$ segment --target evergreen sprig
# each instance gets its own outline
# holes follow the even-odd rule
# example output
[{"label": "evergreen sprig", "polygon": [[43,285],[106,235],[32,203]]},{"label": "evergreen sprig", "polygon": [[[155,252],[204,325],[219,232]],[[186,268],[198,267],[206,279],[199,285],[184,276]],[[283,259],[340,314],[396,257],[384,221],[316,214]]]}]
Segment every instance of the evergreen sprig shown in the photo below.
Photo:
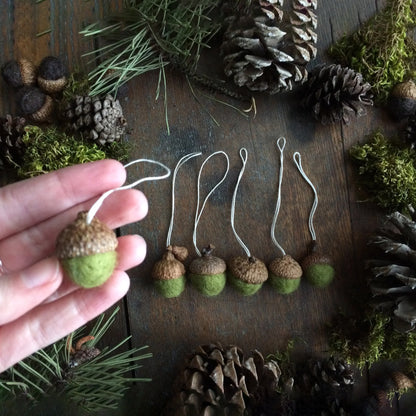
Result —
[{"label": "evergreen sprig", "polygon": [[[132,383],[136,382],[151,381],[146,378],[141,378],[130,376],[141,367],[141,361],[152,356],[142,351],[148,347],[132,348],[119,352],[120,348],[129,342],[130,336],[123,340],[114,347],[105,347],[94,357],[84,362],[74,363],[70,348],[74,340],[80,339],[86,329],[84,327],[46,348],[38,351],[15,365],[0,375],[0,398],[4,401],[23,398],[33,404],[50,395],[57,394],[63,394],[66,399],[89,412],[94,412],[104,409],[114,409]],[[94,338],[86,343],[87,348],[95,348],[102,337],[115,321],[115,316],[120,308],[116,308],[106,320],[104,315],[100,315],[90,333]]]},{"label": "evergreen sprig", "polygon": [[86,54],[92,58],[91,62],[101,62],[88,74],[91,82],[91,94],[96,95],[108,93],[116,94],[119,87],[132,78],[153,70],[158,70],[162,72],[167,65],[174,64],[183,68],[188,73],[195,73],[202,50],[207,47],[209,41],[219,29],[220,25],[212,21],[209,16],[212,11],[218,4],[220,0],[140,0],[130,0],[125,2],[123,10],[85,28],[81,33],[86,37],[100,38],[105,41],[104,45]]},{"label": "evergreen sprig", "polygon": [[389,0],[385,9],[366,22],[356,33],[344,36],[330,48],[329,53],[337,62],[350,67],[361,74],[372,86],[378,102],[385,102],[392,87],[406,78],[416,77],[416,44],[412,37],[410,31],[416,26],[416,8],[412,0]]}]

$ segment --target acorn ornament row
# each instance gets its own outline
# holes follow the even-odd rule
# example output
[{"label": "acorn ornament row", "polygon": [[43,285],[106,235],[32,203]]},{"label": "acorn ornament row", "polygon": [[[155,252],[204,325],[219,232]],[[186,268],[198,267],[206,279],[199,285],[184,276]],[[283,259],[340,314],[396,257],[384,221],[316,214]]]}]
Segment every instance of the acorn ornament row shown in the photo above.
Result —
[{"label": "acorn ornament row", "polygon": [[[193,241],[198,257],[190,263],[187,274],[184,262],[188,255],[188,250],[184,247],[172,245],[170,241],[173,227],[175,202],[174,197],[176,176],[181,166],[187,161],[202,153],[194,153],[184,156],[178,163],[173,174],[172,187],[172,214],[167,238],[166,251],[161,259],[155,263],[152,272],[152,276],[157,292],[167,298],[179,297],[185,289],[187,277],[194,288],[204,295],[210,297],[219,295],[226,285],[227,281],[238,291],[245,296],[251,296],[258,292],[265,282],[269,280],[273,288],[280,294],[290,294],[298,288],[303,274],[312,285],[319,287],[326,287],[332,282],[335,272],[330,260],[327,256],[319,254],[316,250],[317,245],[315,232],[313,226],[313,217],[318,203],[316,190],[302,169],[299,153],[294,155],[294,160],[301,174],[313,189],[315,197],[309,220],[313,251],[308,254],[302,262],[302,266],[282,249],[274,237],[274,230],[280,205],[281,189],[283,169],[283,151],[285,140],[279,144],[280,137],[278,141],[278,146],[281,152],[281,166],[279,178],[279,191],[275,215],[272,226],[272,238],[284,256],[274,259],[267,268],[263,261],[253,256],[236,231],[234,221],[235,206],[238,187],[244,171],[247,160],[247,149],[240,149],[240,156],[243,163],[233,195],[231,207],[231,225],[236,239],[247,255],[233,257],[227,262],[213,254],[215,247],[211,244],[200,252],[196,244],[196,233],[198,224],[207,200],[216,188],[224,181],[229,169],[229,163],[228,156],[223,152],[215,152],[206,159],[200,169],[198,176],[198,195],[194,226]],[[219,154],[225,156],[227,163],[226,171],[221,179],[208,194],[200,207],[199,199],[201,172],[206,162],[212,157]]]},{"label": "acorn ornament row", "polygon": [[9,61],[4,64],[1,69],[2,76],[6,83],[12,87],[17,91],[17,101],[19,109],[22,115],[29,118],[33,121],[39,123],[50,121],[54,108],[54,101],[52,96],[62,91],[67,83],[67,72],[65,66],[59,58],[52,56],[47,56],[41,60],[39,67],[29,60],[24,58]]}]

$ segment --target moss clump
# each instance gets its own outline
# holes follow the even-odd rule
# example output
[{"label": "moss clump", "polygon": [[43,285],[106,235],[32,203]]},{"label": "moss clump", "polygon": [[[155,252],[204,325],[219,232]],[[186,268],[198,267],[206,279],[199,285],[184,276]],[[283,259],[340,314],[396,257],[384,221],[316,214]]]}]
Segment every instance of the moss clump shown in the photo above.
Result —
[{"label": "moss clump", "polygon": [[22,137],[22,142],[25,149],[23,154],[22,161],[18,168],[18,173],[20,177],[30,177],[56,170],[68,166],[90,162],[107,158],[115,158],[122,160],[127,158],[127,148],[125,144],[121,143],[113,144],[107,148],[106,146],[101,147],[83,140],[68,135],[55,128],[47,128],[44,130],[36,126],[27,126]]},{"label": "moss clump", "polygon": [[407,373],[416,376],[416,333],[413,332],[405,333],[398,332],[394,327],[392,317],[382,312],[371,310],[366,313],[364,318],[356,319],[348,319],[343,315],[340,314],[336,319],[332,327],[329,342],[331,353],[340,355],[350,363],[356,365],[360,370],[364,369],[367,364],[370,368],[374,363],[381,361],[399,361],[403,363]]},{"label": "moss clump", "polygon": [[385,102],[392,87],[406,78],[413,78],[416,74],[416,45],[409,32],[416,24],[416,8],[412,0],[388,0],[387,5],[383,11],[377,14],[363,25],[357,32],[343,37],[330,48],[329,53],[335,60],[344,65],[350,67],[361,74],[372,86],[378,102]]},{"label": "moss clump", "polygon": [[360,177],[360,183],[369,195],[371,200],[375,202],[380,206],[387,209],[392,212],[396,210],[401,210],[410,204],[416,207],[416,154],[415,150],[401,147],[392,141],[385,138],[381,132],[376,132],[367,137],[368,141],[366,144],[353,146],[350,151],[352,157],[358,166],[358,173]]}]

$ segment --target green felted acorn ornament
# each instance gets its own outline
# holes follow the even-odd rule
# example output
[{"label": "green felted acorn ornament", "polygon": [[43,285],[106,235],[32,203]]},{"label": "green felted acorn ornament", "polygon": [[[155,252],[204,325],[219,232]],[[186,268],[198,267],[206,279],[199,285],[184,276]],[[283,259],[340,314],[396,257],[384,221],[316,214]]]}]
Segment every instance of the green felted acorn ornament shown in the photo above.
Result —
[{"label": "green felted acorn ornament", "polygon": [[182,262],[187,258],[188,251],[185,247],[173,246],[168,246],[161,260],[157,261],[152,270],[152,277],[154,280],[155,287],[159,294],[166,298],[172,298],[180,296],[185,288],[186,282],[185,273],[186,275],[185,267]]},{"label": "green felted acorn ornament", "polygon": [[281,253],[282,257],[275,258],[269,265],[269,279],[272,286],[279,294],[290,294],[298,289],[303,272],[301,267],[297,261],[287,254],[277,240],[275,234],[275,230],[278,216],[281,204],[281,192],[284,167],[284,150],[286,143],[286,139],[283,137],[279,137],[276,142],[280,155],[280,163],[278,185],[278,191],[275,211],[271,227],[271,240]]},{"label": "green felted acorn ornament", "polygon": [[116,250],[118,243],[116,235],[108,226],[96,218],[92,218],[90,223],[87,222],[87,212],[80,212],[75,221],[66,226],[57,237],[56,244],[56,255],[69,278],[78,285],[85,288],[93,288],[101,285],[112,275],[117,263],[117,255]]},{"label": "green felted acorn ornament", "polygon": [[316,287],[323,288],[328,286],[333,280],[335,276],[335,270],[333,266],[330,258],[326,255],[316,250],[317,245],[316,241],[312,241],[312,248],[310,254],[305,257],[301,262],[305,277],[309,283]]},{"label": "green felted acorn ornament", "polygon": [[212,245],[209,246],[201,250],[202,256],[195,259],[190,263],[188,276],[193,286],[201,293],[206,296],[216,296],[220,294],[226,285],[226,264],[224,260],[218,257],[212,255],[212,251],[216,248]]},{"label": "green felted acorn ornament", "polygon": [[301,262],[303,273],[309,283],[317,287],[323,288],[328,286],[333,280],[335,276],[335,270],[329,257],[321,252],[317,250],[317,239],[313,223],[313,219],[318,205],[318,195],[315,187],[303,169],[301,161],[301,156],[299,152],[295,152],[293,155],[293,159],[300,173],[311,188],[314,194],[314,200],[309,214],[308,225],[311,238],[311,244],[309,253]]},{"label": "green felted acorn ornament", "polygon": [[238,256],[233,258],[229,261],[228,268],[228,277],[230,282],[239,292],[245,296],[249,296],[253,295],[259,291],[263,284],[268,278],[268,271],[266,265],[260,260],[253,256],[248,257]]},{"label": "green felted acorn ornament", "polygon": [[301,279],[303,272],[302,268],[297,261],[287,254],[282,257],[274,259],[269,266],[269,280],[272,286],[278,293],[283,294],[289,294],[297,290],[300,284]]}]

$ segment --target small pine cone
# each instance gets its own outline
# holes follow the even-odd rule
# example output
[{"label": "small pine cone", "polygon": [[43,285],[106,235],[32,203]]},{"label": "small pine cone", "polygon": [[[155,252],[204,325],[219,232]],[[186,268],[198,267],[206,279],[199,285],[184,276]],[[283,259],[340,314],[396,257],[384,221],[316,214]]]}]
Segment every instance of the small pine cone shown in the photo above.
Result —
[{"label": "small pine cone", "polygon": [[124,117],[122,108],[118,100],[113,98],[110,94],[103,98],[87,96],[76,96],[73,101],[69,102],[63,112],[64,119],[68,124],[70,130],[81,134],[85,137],[100,144],[104,144],[121,140],[125,132],[126,126],[126,121]]},{"label": "small pine cone", "polygon": [[408,145],[409,145],[412,150],[416,147],[416,114],[410,117],[409,117],[407,125],[405,131],[405,140]]},{"label": "small pine cone", "polygon": [[329,124],[341,121],[347,124],[349,121],[349,114],[353,113],[358,117],[365,114],[364,106],[373,105],[372,96],[370,91],[371,87],[369,83],[364,82],[361,74],[341,65],[331,64],[318,67],[311,72],[308,82],[305,85],[306,93],[303,102],[303,106],[312,110],[315,118],[323,124]]},{"label": "small pine cone", "polygon": [[22,137],[24,133],[24,128],[26,124],[26,120],[21,117],[17,117],[13,118],[10,114],[4,118],[0,118],[0,158],[4,164],[13,165],[19,164],[21,158],[24,152],[24,145],[22,141]]},{"label": "small pine cone", "polygon": [[267,92],[271,94],[291,90],[295,84],[306,82],[307,76],[306,65],[316,54],[316,34],[312,31],[316,23],[316,17],[311,10],[316,6],[316,0],[293,0],[293,9],[291,13],[284,14],[282,8],[283,0],[254,0],[250,2],[225,2],[224,8],[229,11],[226,21],[227,26],[225,30],[223,42],[221,48],[226,76],[231,77],[236,85],[240,87],[246,87],[252,91]]},{"label": "small pine cone", "polygon": [[343,396],[351,391],[354,383],[354,375],[350,365],[341,360],[332,357],[324,360],[309,360],[304,368],[301,369],[299,377],[298,384],[307,395],[324,397],[326,396],[339,397]]}]

